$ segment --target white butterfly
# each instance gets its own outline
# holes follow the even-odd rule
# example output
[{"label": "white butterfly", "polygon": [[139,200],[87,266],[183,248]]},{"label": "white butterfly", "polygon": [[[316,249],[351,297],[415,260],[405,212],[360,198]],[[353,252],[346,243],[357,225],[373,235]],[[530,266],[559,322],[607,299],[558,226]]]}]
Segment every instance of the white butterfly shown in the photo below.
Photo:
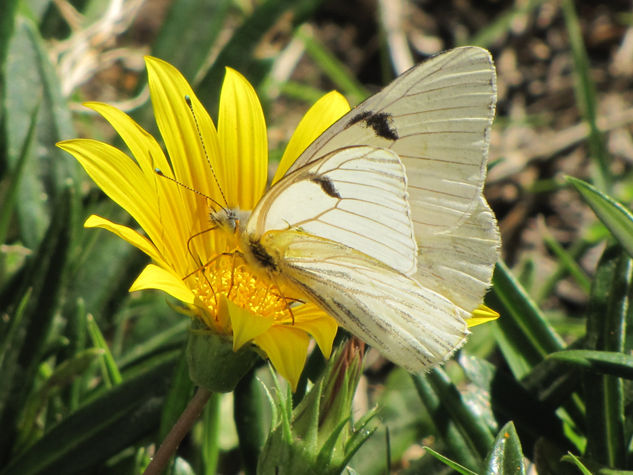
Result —
[{"label": "white butterfly", "polygon": [[[305,295],[338,320],[342,326],[380,351],[386,357],[410,371],[424,370],[442,361],[462,344],[468,331],[465,320],[480,303],[490,282],[500,243],[496,220],[482,195],[490,131],[496,100],[495,70],[489,52],[475,46],[453,49],[409,70],[333,124],[304,151],[283,177],[263,196],[246,222],[239,221],[241,246],[248,263]],[[233,214],[221,216],[216,212],[216,221],[236,219]]]}]

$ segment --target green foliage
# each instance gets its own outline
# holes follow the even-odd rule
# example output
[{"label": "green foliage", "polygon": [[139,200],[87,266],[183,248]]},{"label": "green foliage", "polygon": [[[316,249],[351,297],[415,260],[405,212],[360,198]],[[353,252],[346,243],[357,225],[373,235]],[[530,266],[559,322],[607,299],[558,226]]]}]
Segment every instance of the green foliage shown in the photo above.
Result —
[{"label": "green foliage", "polygon": [[[168,470],[173,474],[257,473],[257,466],[313,469],[317,463],[334,473],[342,469],[371,475],[393,470],[402,473],[523,474],[532,463],[540,474],[617,473],[633,469],[633,356],[633,214],[622,202],[627,192],[610,170],[608,152],[598,125],[596,92],[574,2],[563,0],[560,13],[570,40],[577,105],[589,127],[588,148],[595,170],[590,183],[568,176],[567,183],[596,214],[598,235],[610,242],[594,270],[578,263],[599,241],[588,233],[565,250],[550,234],[545,240],[557,263],[541,290],[532,288],[536,278],[529,264],[515,271],[500,261],[486,303],[502,315],[498,321],[473,330],[472,342],[446,367],[410,376],[398,369],[371,372],[372,400],[350,425],[349,408],[359,375],[346,373],[335,418],[319,419],[334,389],[318,376],[329,373],[315,356],[294,397],[271,381],[267,368],[252,368],[229,396],[213,395],[201,418]],[[92,117],[73,117],[62,90],[61,78],[49,56],[52,43],[42,37],[62,40],[71,30],[50,1],[4,0],[0,20],[0,372],[0,475],[54,473],[139,474],[194,393],[184,353],[189,321],[166,304],[164,295],[147,292],[130,297],[128,288],[146,262],[139,252],[105,232],[80,228],[87,215],[98,213],[122,223],[129,219],[91,187],[75,162],[53,146],[56,141],[77,136],[76,127],[88,134],[103,134]],[[321,91],[313,85],[275,81],[272,58],[256,52],[259,42],[282,24],[286,35],[306,49],[308,59],[330,82],[354,99],[366,95],[365,89],[317,36],[302,25],[316,18],[321,0],[271,0],[254,2],[174,0],[150,51],[178,66],[193,82],[212,115],[225,65],[237,68],[264,94],[276,88],[292,99],[315,98]],[[571,274],[589,303],[575,314],[571,332],[543,304],[566,274]],[[501,12],[471,42],[492,46],[519,20],[546,2],[531,0],[519,8]],[[90,21],[103,14],[101,1],[72,2]],[[133,111],[134,117],[151,131],[151,112],[146,104]],[[299,459],[303,450],[310,452],[312,466]],[[74,92],[83,99],[94,99],[88,92]]]}]

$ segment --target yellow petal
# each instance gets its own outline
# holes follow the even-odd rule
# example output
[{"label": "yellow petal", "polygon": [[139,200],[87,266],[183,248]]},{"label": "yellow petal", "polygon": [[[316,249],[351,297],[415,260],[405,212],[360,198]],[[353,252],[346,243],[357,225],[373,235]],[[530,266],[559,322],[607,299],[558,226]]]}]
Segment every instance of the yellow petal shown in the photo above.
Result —
[{"label": "yellow petal", "polygon": [[293,391],[295,391],[306,360],[309,340],[309,336],[303,331],[292,327],[288,325],[282,326],[273,326],[267,332],[254,339],[255,343],[264,351],[276,369],[290,384]]},{"label": "yellow petal", "polygon": [[500,316],[497,312],[482,304],[478,308],[474,310],[471,317],[467,319],[467,323],[468,327],[471,327],[485,323],[496,320]]},{"label": "yellow petal", "polygon": [[87,139],[74,139],[60,142],[56,145],[73,155],[80,163],[96,184],[114,201],[131,215],[146,232],[152,241],[158,245],[164,232],[156,204],[157,200],[154,188],[149,185],[147,178],[136,163],[124,153],[112,146],[95,140]]},{"label": "yellow petal", "polygon": [[152,175],[155,168],[160,168],[167,176],[172,176],[171,170],[160,146],[152,136],[130,117],[122,111],[113,106],[104,103],[94,102],[86,102],[84,105],[100,114],[108,121],[121,137],[128,147],[144,173],[148,175]]},{"label": "yellow petal", "polygon": [[188,304],[193,304],[195,299],[194,295],[189,288],[185,285],[183,281],[172,273],[164,269],[153,264],[149,264],[144,269],[129,289],[130,292],[147,289],[154,289],[161,290],[178,299]]},{"label": "yellow petal", "polygon": [[226,190],[229,207],[252,210],[264,191],[267,179],[267,135],[265,121],[262,109],[254,89],[242,75],[230,68],[226,68],[226,73],[221,92],[219,108],[218,131],[224,164],[223,169],[227,185]]},{"label": "yellow petal", "polygon": [[[214,173],[218,177],[220,188],[227,189],[219,173],[221,165],[217,132],[209,115],[195,95],[190,85],[175,67],[157,58],[146,57],[149,87],[156,121],[166,146],[174,171],[174,175],[177,180],[199,192],[209,196],[224,206],[225,204],[214,178]],[[194,193],[181,190],[181,197],[185,206],[191,211],[200,207],[201,199]],[[208,204],[201,209],[201,219],[208,210]],[[185,99],[189,98],[191,109]]]},{"label": "yellow petal", "polygon": [[325,358],[329,358],[331,354],[333,342],[338,329],[338,325],[335,320],[312,303],[307,303],[293,308],[293,314],[295,318],[294,327],[306,331],[314,338]]},{"label": "yellow petal", "polygon": [[[196,199],[195,193],[187,190],[172,181],[159,176],[155,171],[157,167],[167,177],[173,178],[171,167],[167,161],[161,148],[154,138],[125,113],[107,104],[93,102],[83,104],[102,115],[115,129],[127,145],[143,172],[151,186],[155,189],[155,193],[158,198],[157,211],[161,217],[162,228],[170,230],[173,248],[183,247],[190,236],[200,229],[192,222],[197,213],[184,213],[182,208],[183,200],[182,194],[192,195],[184,198],[191,202],[191,198]],[[178,256],[172,254],[169,259],[175,263],[180,260]],[[207,210],[205,203],[203,212],[206,219]]]},{"label": "yellow petal", "polygon": [[273,320],[269,318],[264,318],[238,306],[224,296],[226,295],[220,295],[220,313],[224,311],[228,312],[233,332],[233,351],[237,351],[245,344],[269,330],[273,324]]},{"label": "yellow petal", "polygon": [[288,169],[306,148],[330,126],[337,120],[350,110],[349,102],[337,91],[332,91],[319,99],[308,111],[300,122],[292,136],[286,148],[273,179],[273,184],[277,181],[285,174]]},{"label": "yellow petal", "polygon": [[84,222],[84,227],[89,228],[100,228],[105,229],[113,233],[142,251],[160,265],[167,266],[165,261],[151,241],[150,241],[144,236],[129,227],[118,224],[96,215],[92,215]]}]

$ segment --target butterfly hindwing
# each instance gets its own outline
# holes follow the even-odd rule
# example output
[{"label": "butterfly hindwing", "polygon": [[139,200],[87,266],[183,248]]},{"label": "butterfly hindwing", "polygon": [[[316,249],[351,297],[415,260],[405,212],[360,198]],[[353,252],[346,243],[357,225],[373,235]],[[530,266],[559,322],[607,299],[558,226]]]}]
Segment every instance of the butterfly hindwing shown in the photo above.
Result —
[{"label": "butterfly hindwing", "polygon": [[336,151],[289,174],[273,186],[260,201],[250,217],[247,226],[247,234],[256,239],[271,230],[294,229],[342,244],[388,264],[392,268],[404,273],[415,272],[417,251],[407,197],[405,172],[397,155],[390,151],[371,147],[347,147]]},{"label": "butterfly hindwing", "polygon": [[415,280],[391,268],[385,264],[339,243],[301,232],[288,230],[271,232],[262,238],[262,245],[275,254],[279,272],[285,281],[299,290],[337,319],[342,326],[377,349],[386,357],[397,364],[411,371],[425,370],[444,360],[461,345],[468,332],[465,323],[466,313],[447,299],[420,284]]}]

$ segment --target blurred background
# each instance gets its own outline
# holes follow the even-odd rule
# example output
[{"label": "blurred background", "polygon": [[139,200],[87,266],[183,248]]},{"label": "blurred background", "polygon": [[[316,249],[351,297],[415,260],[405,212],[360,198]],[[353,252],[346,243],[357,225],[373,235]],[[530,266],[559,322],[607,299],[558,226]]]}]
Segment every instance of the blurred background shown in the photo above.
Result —
[{"label": "blurred background", "polygon": [[[122,146],[112,127],[81,105],[83,101],[105,101],[127,112],[156,136],[143,58],[148,53],[172,63],[184,74],[214,119],[225,66],[236,68],[254,85],[262,102],[268,127],[272,171],[293,131],[310,104],[334,88],[355,105],[408,68],[445,49],[468,44],[484,46],[492,52],[498,72],[498,106],[492,134],[486,195],[500,223],[503,260],[486,303],[501,314],[499,321],[476,328],[464,349],[440,370],[413,378],[370,351],[353,406],[358,417],[377,405],[376,431],[349,464],[359,474],[453,473],[423,448],[428,446],[481,474],[498,434],[508,421],[514,421],[512,461],[520,460],[531,473],[596,473],[602,468],[633,469],[631,398],[631,269],[627,243],[633,241],[628,207],[633,199],[633,8],[630,1],[511,0],[348,0],[76,0],[4,0],[0,6],[1,123],[0,150],[0,444],[0,473],[138,473],[193,392],[181,357],[189,320],[173,310],[164,294],[149,292],[129,294],[127,290],[146,263],[146,256],[108,232],[82,229],[84,218],[94,213],[128,225],[131,220],[101,193],[72,158],[53,146],[57,141],[82,136]],[[260,383],[252,378],[233,394],[219,397],[181,447],[174,473],[254,473],[242,434],[253,431],[259,448],[270,428],[270,406]],[[611,352],[564,360],[549,356],[565,349]],[[564,178],[569,174],[594,185],[583,195]],[[256,376],[268,381],[268,368],[262,365]],[[508,468],[487,473],[522,473]],[[323,366],[315,356],[311,372]],[[568,452],[580,458],[560,462]]]}]

